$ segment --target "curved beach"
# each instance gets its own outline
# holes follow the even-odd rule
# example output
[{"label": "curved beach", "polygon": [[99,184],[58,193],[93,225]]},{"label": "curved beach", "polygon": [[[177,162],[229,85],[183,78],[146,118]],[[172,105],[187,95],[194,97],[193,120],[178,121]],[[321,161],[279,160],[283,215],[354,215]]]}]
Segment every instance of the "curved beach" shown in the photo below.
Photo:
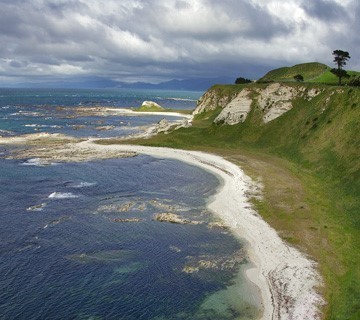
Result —
[{"label": "curved beach", "polygon": [[132,145],[100,145],[89,140],[80,143],[70,144],[70,148],[77,150],[85,149],[94,155],[107,153],[116,151],[121,152],[134,152],[162,158],[173,158],[200,167],[220,177],[222,181],[221,186],[208,206],[213,213],[221,217],[235,235],[248,242],[247,250],[254,267],[247,271],[248,278],[260,288],[263,303],[263,319],[306,319],[311,320],[320,319],[319,307],[324,303],[316,288],[322,283],[316,268],[316,264],[296,249],[286,244],[278,235],[275,230],[260,217],[252,207],[250,203],[250,198],[258,186],[236,165],[219,156],[202,152],[163,148]]},{"label": "curved beach", "polygon": [[[81,142],[75,141],[62,144],[55,148],[47,149],[45,163],[52,161],[86,161],[90,160],[133,156],[139,153],[161,158],[170,158],[182,161],[199,167],[218,176],[222,182],[216,193],[208,204],[209,209],[226,223],[234,235],[247,242],[247,251],[254,268],[247,270],[246,275],[260,290],[263,303],[263,314],[262,319],[271,320],[279,319],[314,320],[321,318],[319,307],[325,303],[316,290],[321,284],[321,279],[316,269],[316,264],[296,249],[288,245],[281,239],[273,228],[263,220],[252,207],[250,200],[257,195],[261,187],[253,181],[236,165],[217,155],[195,151],[155,147],[148,147],[137,145],[99,145],[92,138]],[[33,150],[28,156],[35,156],[45,148]]]}]

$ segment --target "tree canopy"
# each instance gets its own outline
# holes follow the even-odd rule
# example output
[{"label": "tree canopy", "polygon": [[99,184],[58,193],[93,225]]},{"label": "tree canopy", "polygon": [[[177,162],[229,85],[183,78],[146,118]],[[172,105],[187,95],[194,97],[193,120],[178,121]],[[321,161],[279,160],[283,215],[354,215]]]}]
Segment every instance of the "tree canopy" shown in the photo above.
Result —
[{"label": "tree canopy", "polygon": [[235,84],[241,84],[250,83],[253,82],[249,79],[241,77],[239,77],[235,80]]},{"label": "tree canopy", "polygon": [[347,60],[348,60],[351,58],[349,54],[349,52],[341,50],[334,50],[333,52],[334,58],[333,63],[334,61],[337,66],[337,68],[335,68],[331,69],[331,72],[339,78],[339,85],[341,85],[341,79],[344,77],[349,77],[349,76],[345,70],[343,68],[346,64]]}]

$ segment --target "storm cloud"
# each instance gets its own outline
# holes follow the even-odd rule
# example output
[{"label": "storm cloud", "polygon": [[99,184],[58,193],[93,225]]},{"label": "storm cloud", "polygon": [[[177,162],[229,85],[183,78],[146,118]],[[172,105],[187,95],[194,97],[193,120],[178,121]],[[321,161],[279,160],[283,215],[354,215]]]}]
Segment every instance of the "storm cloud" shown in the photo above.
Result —
[{"label": "storm cloud", "polygon": [[354,69],[360,69],[358,56],[359,48],[359,0],[291,0],[285,1],[263,0],[122,0],[101,0],[0,0],[0,84],[22,82],[53,78],[91,76],[123,81],[146,81],[157,82],[175,78],[179,79],[199,77],[238,76],[257,78],[272,68],[304,62],[317,61],[332,65],[332,50],[339,49],[349,51],[352,57],[347,67]]}]

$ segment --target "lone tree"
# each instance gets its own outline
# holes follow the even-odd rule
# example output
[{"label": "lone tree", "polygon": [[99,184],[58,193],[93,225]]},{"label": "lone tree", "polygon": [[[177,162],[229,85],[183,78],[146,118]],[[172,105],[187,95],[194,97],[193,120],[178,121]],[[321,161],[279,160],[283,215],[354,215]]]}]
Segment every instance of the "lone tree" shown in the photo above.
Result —
[{"label": "lone tree", "polygon": [[349,76],[345,70],[343,68],[344,65],[346,65],[346,61],[350,59],[351,58],[349,54],[349,52],[340,50],[334,50],[333,52],[334,58],[333,63],[334,61],[337,66],[337,68],[335,68],[331,69],[331,72],[339,78],[339,80],[338,84],[341,85],[341,79],[344,77],[349,78]]}]

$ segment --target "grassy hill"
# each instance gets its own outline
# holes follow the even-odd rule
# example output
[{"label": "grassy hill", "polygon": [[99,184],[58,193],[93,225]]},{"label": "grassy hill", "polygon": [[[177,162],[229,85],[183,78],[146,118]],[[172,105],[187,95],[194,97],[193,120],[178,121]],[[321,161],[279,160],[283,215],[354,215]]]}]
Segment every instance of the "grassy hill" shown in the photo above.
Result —
[{"label": "grassy hill", "polygon": [[[315,62],[307,63],[300,64],[290,67],[284,67],[273,70],[269,72],[257,81],[260,82],[295,82],[294,76],[299,74],[303,76],[305,82],[326,84],[335,85],[338,83],[338,79],[335,75],[330,72],[331,68],[327,65]],[[352,71],[348,71],[349,76],[359,76],[360,72]],[[345,84],[348,83],[350,79],[345,79],[345,78],[341,81]]]},{"label": "grassy hill", "polygon": [[[336,87],[314,84],[302,84],[292,83],[293,87],[302,86],[318,89],[322,92],[310,101],[303,98],[297,98],[293,103],[294,107],[282,116],[266,124],[262,123],[260,111],[255,105],[245,122],[235,125],[215,125],[212,120],[221,112],[220,108],[197,115],[191,128],[181,129],[169,134],[160,134],[148,140],[135,141],[141,144],[201,150],[217,153],[238,164],[254,179],[260,178],[264,185],[264,197],[262,201],[254,200],[254,204],[261,216],[274,227],[282,238],[309,255],[318,262],[320,271],[324,279],[325,288],[320,288],[328,303],[324,308],[324,319],[360,319],[360,251],[360,211],[360,88]],[[220,97],[234,95],[246,86],[228,85],[212,87]],[[299,66],[295,69],[281,68],[271,73],[269,77],[291,77],[293,72],[301,70]],[[325,76],[328,69],[323,65],[316,64],[318,73],[306,72],[307,78]],[[259,90],[266,86],[263,84],[252,84],[247,86]],[[307,64],[302,70],[313,69],[314,64]],[[114,140],[105,143],[118,143]]]}]

